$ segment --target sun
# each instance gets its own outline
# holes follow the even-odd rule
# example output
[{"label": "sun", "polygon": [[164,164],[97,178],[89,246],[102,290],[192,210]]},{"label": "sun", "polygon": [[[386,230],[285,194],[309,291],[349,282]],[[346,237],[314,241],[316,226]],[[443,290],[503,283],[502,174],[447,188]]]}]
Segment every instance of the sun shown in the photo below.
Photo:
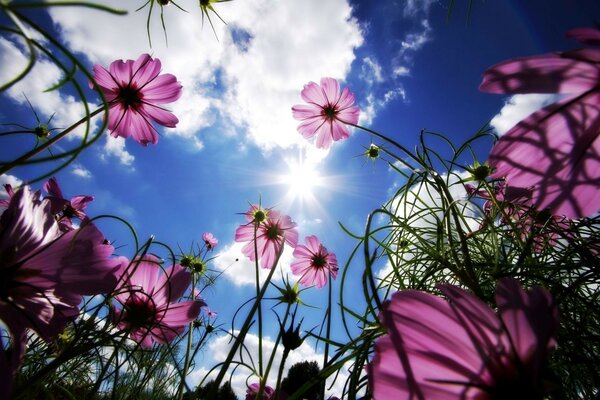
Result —
[{"label": "sun", "polygon": [[310,166],[305,163],[288,163],[289,168],[288,172],[284,177],[284,184],[286,184],[288,188],[288,195],[294,198],[301,199],[306,199],[314,196],[314,191],[322,182],[319,172],[315,168]]}]

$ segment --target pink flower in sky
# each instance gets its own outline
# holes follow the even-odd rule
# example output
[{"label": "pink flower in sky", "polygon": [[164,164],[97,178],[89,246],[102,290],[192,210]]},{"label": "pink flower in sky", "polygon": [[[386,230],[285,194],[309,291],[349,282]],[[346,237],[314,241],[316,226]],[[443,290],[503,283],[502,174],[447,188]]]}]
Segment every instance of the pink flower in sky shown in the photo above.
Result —
[{"label": "pink flower in sky", "polygon": [[73,229],[71,218],[76,217],[81,220],[87,219],[87,216],[83,210],[88,204],[95,199],[91,196],[83,195],[78,195],[73,197],[69,200],[65,199],[59,186],[57,180],[53,177],[46,182],[43,187],[48,194],[46,197],[50,202],[51,206],[51,211],[57,220],[62,230],[67,231]]},{"label": "pink flower in sky", "polygon": [[316,135],[316,147],[328,149],[334,141],[349,138],[348,124],[357,124],[359,117],[359,107],[354,105],[355,99],[354,94],[350,92],[348,88],[341,90],[339,82],[335,79],[325,77],[320,80],[320,85],[313,82],[307,83],[301,93],[301,97],[307,104],[296,105],[292,107],[293,117],[298,120],[302,121],[297,128],[304,138],[309,139]]},{"label": "pink flower in sky", "polygon": [[[257,400],[257,395],[260,389],[260,383],[253,383],[247,388],[245,400]],[[271,400],[274,398],[275,390],[269,386],[265,386],[263,390],[262,399],[265,400]]]},{"label": "pink flower in sky", "polygon": [[218,243],[218,239],[215,238],[213,234],[209,232],[205,232],[202,236],[202,238],[205,243],[207,250],[212,250],[216,247]]},{"label": "pink flower in sky", "polygon": [[94,80],[104,95],[109,105],[108,116],[108,128],[114,137],[120,136],[126,138],[132,135],[137,142],[146,147],[147,143],[156,144],[158,140],[157,130],[151,123],[155,122],[160,125],[172,128],[178,123],[178,118],[161,105],[174,102],[181,96],[182,87],[173,74],[161,74],[161,63],[159,59],[153,59],[149,54],[143,54],[136,60],[117,60],[111,63],[108,70],[97,64],[93,66]]},{"label": "pink flower in sky", "polygon": [[[235,242],[248,242],[242,249],[242,253],[248,257],[251,261],[260,260],[262,268],[272,268],[285,243],[293,247],[296,247],[298,240],[297,224],[287,215],[282,215],[279,211],[271,209],[263,209],[256,205],[251,205],[249,211],[245,213],[248,223],[240,226],[236,229],[235,236]],[[258,255],[255,253],[255,238]]]},{"label": "pink flower in sky", "polygon": [[111,292],[117,283],[116,273],[119,267],[118,261],[110,258],[114,247],[105,243],[104,237],[92,223],[84,222],[79,229],[62,233],[51,212],[51,203],[47,200],[41,200],[37,192],[32,193],[27,186],[14,193],[7,208],[0,217],[0,311],[0,318],[13,334],[27,328],[35,330],[40,337],[48,341],[64,329],[67,323],[78,315],[80,303],[83,295],[92,295]]},{"label": "pink flower in sky", "polygon": [[398,291],[383,307],[380,317],[388,333],[376,340],[374,358],[367,368],[369,382],[374,399],[419,399],[458,400],[509,399],[514,398],[541,399],[543,395],[543,365],[549,353],[556,346],[555,337],[558,326],[558,310],[553,298],[547,290],[540,288],[524,291],[516,280],[508,278],[500,281],[496,290],[496,302],[498,313],[471,293],[452,285],[439,285],[438,288],[449,300],[428,293],[412,290]]},{"label": "pink flower in sky", "polygon": [[321,288],[326,285],[329,274],[334,280],[337,276],[338,270],[337,260],[335,254],[328,252],[327,248],[323,246],[319,239],[312,235],[305,238],[306,245],[297,245],[294,250],[293,255],[295,259],[290,265],[293,275],[300,275],[300,283],[305,286],[316,285],[317,288]]},{"label": "pink flower in sky", "polygon": [[[522,190],[526,195],[524,203],[540,211],[548,208],[553,215],[563,215],[571,219],[591,216],[600,209],[600,49],[581,48],[565,52],[546,54],[509,60],[496,65],[486,71],[480,87],[482,91],[497,93],[557,93],[564,96],[560,100],[537,111],[521,121],[500,138],[490,153],[489,165],[495,168],[491,178],[505,178],[508,186]],[[582,28],[569,31],[567,35],[587,44],[600,44],[600,31],[592,28]]]},{"label": "pink flower in sky", "polygon": [[183,333],[187,325],[196,319],[202,307],[207,305],[200,299],[178,302],[191,283],[191,275],[181,265],[173,265],[167,268],[163,268],[155,256],[147,255],[142,259],[138,259],[131,262],[122,257],[122,277],[119,287],[119,292],[114,298],[123,306],[119,309],[115,308],[115,318],[119,329],[128,331],[132,339],[140,344],[142,348],[152,348],[154,343],[164,344],[170,342]]}]

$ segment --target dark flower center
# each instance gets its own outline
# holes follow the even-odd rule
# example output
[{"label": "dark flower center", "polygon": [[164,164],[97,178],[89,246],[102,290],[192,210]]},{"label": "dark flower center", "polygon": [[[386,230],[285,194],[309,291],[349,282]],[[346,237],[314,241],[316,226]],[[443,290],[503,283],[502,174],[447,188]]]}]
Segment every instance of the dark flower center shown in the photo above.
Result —
[{"label": "dark flower center", "polygon": [[272,225],[267,228],[266,235],[269,239],[274,240],[278,238],[281,234],[281,231],[277,225]]},{"label": "dark flower center", "polygon": [[253,213],[254,218],[254,222],[258,223],[263,222],[266,218],[266,214],[262,210],[258,210]]},{"label": "dark flower center", "polygon": [[145,301],[138,299],[129,299],[124,306],[126,312],[123,320],[129,325],[135,327],[141,327],[153,324],[156,316],[156,308],[153,302],[149,299]]},{"label": "dark flower center", "polygon": [[322,110],[322,115],[323,115],[328,119],[334,119],[338,111],[337,110],[333,105],[329,104],[327,104]]},{"label": "dark flower center", "polygon": [[327,263],[326,260],[325,256],[324,256],[320,254],[313,256],[313,257],[311,261],[314,268],[323,268],[326,264]]},{"label": "dark flower center", "polygon": [[130,86],[132,85],[128,85],[124,87],[120,87],[118,98],[119,102],[123,103],[127,108],[136,108],[140,105],[141,101],[140,89]]}]

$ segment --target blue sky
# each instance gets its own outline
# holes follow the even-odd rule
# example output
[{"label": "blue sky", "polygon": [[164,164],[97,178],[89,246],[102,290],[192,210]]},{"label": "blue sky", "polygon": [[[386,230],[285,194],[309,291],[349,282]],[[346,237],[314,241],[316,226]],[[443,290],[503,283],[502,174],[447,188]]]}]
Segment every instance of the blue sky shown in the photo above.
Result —
[{"label": "blue sky", "polygon": [[[250,202],[276,207],[298,222],[301,239],[315,233],[344,265],[355,243],[339,228],[338,221],[354,232],[362,232],[367,214],[386,201],[402,180],[383,163],[373,163],[361,155],[374,139],[364,132],[354,131],[350,139],[336,143],[329,151],[317,151],[297,133],[290,107],[301,102],[299,93],[304,84],[328,76],[338,78],[354,92],[362,112],[360,124],[387,135],[411,149],[417,144],[421,128],[444,134],[459,145],[490,120],[500,133],[549,99],[545,96],[532,95],[510,98],[478,92],[482,71],[505,59],[576,47],[576,43],[563,37],[566,30],[600,21],[600,3],[592,0],[475,1],[467,18],[466,1],[458,1],[449,19],[445,0],[368,1],[326,0],[237,0],[214,6],[228,25],[213,19],[218,40],[202,18],[195,2],[180,4],[190,12],[185,14],[171,6],[164,9],[168,36],[167,47],[157,11],[151,18],[152,49],[148,44],[145,27],[147,9],[134,12],[144,1],[129,1],[130,15],[123,17],[64,7],[42,16],[44,25],[79,55],[88,67],[97,62],[105,66],[115,59],[134,59],[146,51],[163,61],[163,71],[175,74],[184,86],[184,96],[170,107],[180,120],[177,128],[162,130],[158,145],[143,148],[133,141],[103,137],[75,162],[56,175],[66,195],[89,194],[96,198],[87,210],[90,216],[109,214],[125,218],[134,226],[141,241],[152,235],[175,249],[188,249],[207,230],[220,239],[212,269],[225,272],[217,285],[204,292],[205,300],[226,325],[236,308],[253,295],[253,266],[240,254],[232,236]],[[26,94],[43,122],[55,113],[51,126],[65,127],[82,116],[82,107],[70,88],[41,94],[61,77],[55,67],[42,60],[31,73],[33,78],[13,87],[0,96],[0,124],[36,125],[22,93]],[[0,82],[5,82],[23,64],[22,47],[13,37],[0,35]],[[99,224],[121,255],[131,256],[135,248],[130,234],[122,224],[102,219]],[[49,165],[12,170],[1,182],[26,182],[49,169]],[[0,159],[8,160],[33,142],[3,138]],[[313,289],[303,292],[307,303],[323,307],[327,292]],[[300,187],[289,184],[300,165],[312,184]],[[202,360],[209,365],[226,344],[215,341]],[[307,318],[309,328],[319,321],[320,315],[313,312]],[[483,163],[490,143],[476,148]],[[109,0],[104,3],[122,8],[124,2]],[[312,356],[308,346],[298,359]],[[89,97],[93,109],[99,99]],[[65,148],[75,143],[66,139]],[[361,265],[353,265],[358,275]]]}]

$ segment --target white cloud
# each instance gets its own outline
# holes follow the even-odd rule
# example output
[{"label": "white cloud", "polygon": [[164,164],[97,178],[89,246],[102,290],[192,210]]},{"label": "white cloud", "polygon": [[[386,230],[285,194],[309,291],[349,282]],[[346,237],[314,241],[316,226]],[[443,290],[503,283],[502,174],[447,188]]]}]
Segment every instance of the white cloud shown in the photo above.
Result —
[{"label": "white cloud", "polygon": [[490,124],[500,136],[504,134],[520,121],[535,111],[558,100],[559,96],[552,94],[516,94],[507,99],[504,105],[498,114],[491,119]]},{"label": "white cloud", "polygon": [[[23,183],[22,180],[12,175],[6,174],[2,174],[4,175],[0,175],[0,200],[5,200],[9,198],[9,197],[4,187],[7,184],[11,185],[13,189],[19,187]],[[0,215],[4,208],[0,207]]]},{"label": "white cloud", "polygon": [[112,158],[116,158],[121,165],[130,166],[134,162],[135,157],[125,150],[125,139],[121,137],[113,137],[106,133],[106,140],[103,148],[103,152],[100,156],[101,160],[107,161]]},{"label": "white cloud", "polygon": [[[217,269],[223,271],[223,275],[233,282],[236,286],[251,285],[255,285],[255,263],[249,260],[242,252],[242,247],[246,244],[236,242],[224,247],[215,258],[214,262]],[[284,274],[290,271],[289,266],[293,258],[292,255],[293,251],[289,246],[285,246],[284,250],[277,267],[279,270],[273,274],[272,281],[277,282],[281,280],[281,270]],[[269,269],[259,268],[259,275],[261,282],[264,282],[270,271]]]},{"label": "white cloud", "polygon": [[[389,208],[403,224],[407,229],[398,229],[393,233],[396,237],[396,244],[405,241],[404,246],[397,251],[396,265],[401,265],[411,260],[420,252],[419,248],[426,245],[422,242],[433,241],[438,237],[438,225],[448,223],[445,217],[447,212],[447,200],[434,185],[425,180],[420,182],[405,190],[401,190],[393,200]],[[476,217],[478,208],[467,200],[468,196],[462,181],[471,174],[466,171],[461,172],[453,171],[449,174],[438,175],[445,183],[454,202],[463,218],[459,221],[464,230],[469,231],[476,230],[479,226],[479,221]],[[393,269],[389,261],[376,275],[381,280],[388,278]],[[454,224],[454,220],[449,223]]]},{"label": "white cloud", "polygon": [[73,174],[82,178],[87,179],[91,178],[92,176],[91,172],[81,164],[74,164],[71,171],[72,173]]},{"label": "white cloud", "polygon": [[[306,340],[300,347],[290,352],[284,368],[283,378],[291,366],[299,362],[308,361],[315,361],[322,367],[323,355],[315,351],[313,346]],[[210,342],[207,346],[205,353],[210,356],[205,360],[205,364],[212,365],[225,360],[231,347],[228,336],[221,336]],[[231,378],[232,387],[238,397],[244,398],[246,390],[246,381],[250,384],[258,382],[258,377],[248,378],[253,372],[243,368],[238,368]],[[256,363],[258,359],[258,335],[248,333],[244,341],[245,350]],[[342,369],[332,389],[327,390],[326,396],[335,395],[341,398],[345,381],[348,376],[347,372]],[[277,374],[279,369],[283,346],[279,345],[273,363],[267,385],[275,387]],[[196,387],[209,371],[204,368],[199,368],[191,373],[188,379],[189,387]],[[263,359],[268,360],[274,347],[274,340],[267,336],[263,336]],[[205,383],[217,376],[218,370],[210,375],[204,382]],[[250,359],[246,355],[244,361],[248,363]],[[239,361],[240,357],[236,356],[233,361]]]},{"label": "white cloud", "polygon": [[[344,79],[354,58],[354,49],[362,44],[362,36],[356,21],[351,18],[351,9],[346,0],[307,0],[300,2],[289,0],[273,2],[266,0],[239,0],[214,6],[229,25],[213,20],[219,41],[215,40],[208,24],[202,29],[200,9],[190,4],[186,14],[173,7],[164,9],[168,36],[168,48],[164,42],[157,10],[151,19],[153,46],[150,52],[163,61],[163,71],[175,74],[184,86],[183,97],[170,107],[181,120],[177,128],[165,130],[167,135],[175,134],[190,138],[198,135],[198,131],[210,125],[219,116],[239,127],[247,128],[249,138],[265,150],[306,144],[296,132],[297,123],[291,116],[290,106],[300,102],[299,92],[309,80],[318,81],[323,75]],[[116,58],[136,58],[141,52],[149,52],[145,27],[148,8],[137,12],[133,11],[137,5],[127,3],[131,14],[121,17],[82,8],[56,7],[50,12],[71,47],[89,56],[90,60],[106,65]],[[117,0],[105,1],[108,6],[124,7],[124,3]],[[242,46],[237,38],[240,31],[246,39]],[[100,25],[111,29],[96,29]],[[119,43],[117,54],[114,43]],[[231,36],[235,30],[236,40]]]}]

